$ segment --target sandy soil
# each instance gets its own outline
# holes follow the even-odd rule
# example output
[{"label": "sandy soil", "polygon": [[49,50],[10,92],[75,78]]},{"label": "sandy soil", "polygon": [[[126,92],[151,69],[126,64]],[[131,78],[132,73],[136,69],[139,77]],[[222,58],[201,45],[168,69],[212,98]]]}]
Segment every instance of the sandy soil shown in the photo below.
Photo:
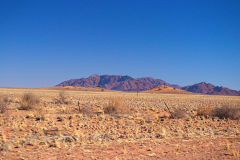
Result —
[{"label": "sandy soil", "polygon": [[[197,116],[197,110],[202,107],[209,106],[212,108],[224,105],[229,105],[239,107],[240,101],[240,97],[228,96],[193,95],[179,94],[167,94],[139,93],[138,97],[136,93],[116,92],[97,90],[73,91],[69,90],[64,92],[64,103],[59,95],[61,91],[57,90],[39,89],[14,89],[0,88],[0,96],[6,95],[9,98],[8,109],[5,113],[0,114],[0,159],[14,159],[18,160],[23,159],[239,159],[240,145],[240,120],[220,119],[216,117],[211,117]],[[25,93],[32,93],[39,98],[40,103],[36,105],[30,110],[18,110],[22,103],[22,98]],[[119,104],[126,112],[113,113],[109,114],[105,113],[104,109],[114,97],[118,97]],[[184,117],[178,118],[173,118],[169,117],[174,108],[180,108],[184,110]],[[165,102],[168,106],[170,111],[166,108]]]}]

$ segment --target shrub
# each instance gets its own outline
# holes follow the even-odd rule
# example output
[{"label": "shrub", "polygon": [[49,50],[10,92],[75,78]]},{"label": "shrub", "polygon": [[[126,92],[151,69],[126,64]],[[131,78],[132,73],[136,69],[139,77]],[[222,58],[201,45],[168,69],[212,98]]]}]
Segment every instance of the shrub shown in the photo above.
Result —
[{"label": "shrub", "polygon": [[120,98],[111,98],[109,101],[107,106],[105,107],[104,108],[104,113],[110,114],[123,113],[128,113],[129,111],[128,107],[126,107],[126,106],[122,104],[122,102]]},{"label": "shrub", "polygon": [[19,109],[22,110],[28,110],[33,109],[38,103],[39,105],[39,98],[31,93],[25,93],[22,98],[21,103],[21,105]]},{"label": "shrub", "polygon": [[184,110],[180,108],[174,108],[172,112],[171,111],[171,115],[170,118],[177,119],[185,118],[186,117],[186,113],[185,110]]},{"label": "shrub", "polygon": [[66,99],[65,91],[60,91],[59,94],[59,101],[57,101],[61,104],[68,104],[68,101]]},{"label": "shrub", "polygon": [[5,113],[7,109],[9,100],[8,101],[8,97],[4,96],[0,96],[0,113]]},{"label": "shrub", "polygon": [[212,115],[216,117],[219,117],[221,119],[227,118],[235,120],[240,119],[240,108],[236,106],[236,107],[226,105],[221,107],[216,108],[213,110],[213,114]]},{"label": "shrub", "polygon": [[197,112],[197,116],[201,116],[208,117],[212,115],[212,108],[208,106],[200,106],[202,107],[198,107]]}]

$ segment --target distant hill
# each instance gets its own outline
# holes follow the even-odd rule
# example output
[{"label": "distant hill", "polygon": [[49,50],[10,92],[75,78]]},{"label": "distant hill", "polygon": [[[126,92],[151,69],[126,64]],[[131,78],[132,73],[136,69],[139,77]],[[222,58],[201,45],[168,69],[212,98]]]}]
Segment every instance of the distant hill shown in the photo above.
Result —
[{"label": "distant hill", "polygon": [[182,94],[190,94],[192,93],[185,90],[180,89],[165,85],[160,85],[162,86],[157,86],[148,90],[147,90],[143,92],[152,93],[167,93]]},{"label": "distant hill", "polygon": [[180,86],[174,85],[172,85],[162,80],[158,79],[154,79],[150,77],[140,78],[136,79],[129,76],[111,75],[92,75],[88,78],[74,79],[66,81],[65,81],[57,85],[58,86],[80,86],[85,87],[100,86],[107,89],[125,91],[137,91],[139,88],[139,92],[140,91],[146,90],[157,86],[163,85],[166,85],[171,86],[176,88],[180,88]]},{"label": "distant hill", "polygon": [[228,88],[223,87],[215,86],[214,85],[209,83],[202,82],[200,83],[188,86],[182,87],[182,89],[190,92],[197,93],[207,94],[216,95],[225,95],[240,96],[240,91],[232,90]]},{"label": "distant hill", "polygon": [[167,86],[174,88],[183,90],[195,93],[207,94],[218,95],[225,95],[240,96],[240,91],[232,90],[228,88],[223,87],[215,86],[212,84],[203,82],[189,86],[181,87],[178,85],[169,84],[169,83],[160,79],[155,79],[150,77],[140,78],[133,78],[129,76],[113,75],[91,75],[91,76],[87,78],[75,79],[68,80],[61,83],[56,86],[73,86],[90,87],[94,87],[98,86],[107,89],[111,90],[128,91],[138,91],[136,90],[142,91],[152,89],[155,87],[164,85]]}]

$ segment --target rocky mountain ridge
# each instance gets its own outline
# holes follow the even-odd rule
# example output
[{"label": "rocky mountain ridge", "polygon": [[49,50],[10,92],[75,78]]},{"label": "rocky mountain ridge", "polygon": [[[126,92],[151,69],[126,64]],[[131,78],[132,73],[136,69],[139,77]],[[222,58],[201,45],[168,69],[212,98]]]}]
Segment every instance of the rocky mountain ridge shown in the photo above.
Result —
[{"label": "rocky mountain ridge", "polygon": [[75,86],[90,87],[99,86],[108,89],[112,90],[127,91],[142,91],[150,89],[159,86],[163,85],[170,86],[174,88],[185,90],[190,92],[203,94],[220,95],[227,95],[240,96],[240,91],[232,90],[228,88],[217,86],[214,85],[209,83],[203,82],[196,84],[183,87],[178,86],[180,85],[171,84],[167,82],[160,79],[155,79],[150,77],[138,78],[134,78],[127,75],[123,76],[119,75],[99,75],[95,74],[93,75],[92,75],[87,78],[73,79],[65,81],[57,85],[58,86]]}]

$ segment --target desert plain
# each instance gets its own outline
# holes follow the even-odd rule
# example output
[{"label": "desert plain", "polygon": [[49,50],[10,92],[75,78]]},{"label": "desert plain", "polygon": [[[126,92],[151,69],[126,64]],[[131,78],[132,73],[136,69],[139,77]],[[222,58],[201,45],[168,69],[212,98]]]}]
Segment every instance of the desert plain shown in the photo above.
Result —
[{"label": "desert plain", "polygon": [[[5,107],[4,111],[0,114],[0,159],[18,160],[29,159],[33,160],[38,159],[67,159],[71,160],[80,159],[86,160],[105,159],[113,160],[126,159],[216,159],[240,159],[240,122],[239,118],[240,102],[240,96],[234,96],[207,95],[193,94],[177,94],[150,92],[129,92],[111,91],[98,88],[81,88],[53,87],[54,88],[31,89],[5,88],[0,88],[0,95],[8,100],[2,100],[1,105]],[[235,118],[229,117],[213,116],[213,110],[223,106],[228,106],[237,108],[234,114]],[[28,95],[30,99],[24,100],[24,96]]]}]

